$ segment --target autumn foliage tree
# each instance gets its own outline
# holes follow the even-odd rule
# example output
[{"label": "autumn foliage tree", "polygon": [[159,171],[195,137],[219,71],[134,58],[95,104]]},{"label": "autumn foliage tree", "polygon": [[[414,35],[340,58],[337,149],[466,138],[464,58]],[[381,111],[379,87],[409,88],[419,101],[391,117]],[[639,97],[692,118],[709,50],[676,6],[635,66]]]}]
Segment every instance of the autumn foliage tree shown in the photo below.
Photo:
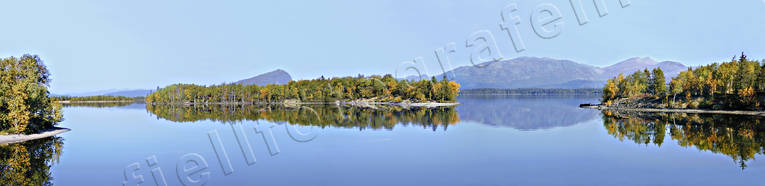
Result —
[{"label": "autumn foliage tree", "polygon": [[32,133],[43,129],[50,128],[57,124],[62,119],[61,106],[55,100],[50,98],[48,87],[50,81],[50,74],[46,67],[38,56],[34,55],[25,55],[20,58],[12,57],[0,59],[0,131],[8,133]]},{"label": "autumn foliage tree", "polygon": [[[652,97],[656,98],[663,97],[670,107],[681,108],[733,109],[754,110],[765,110],[765,63],[750,60],[742,53],[739,58],[733,58],[730,62],[717,63],[691,68],[686,71],[681,72],[668,83],[669,88],[664,80],[664,74],[659,68],[653,69],[652,73],[648,75],[647,70],[636,72],[625,78],[621,75],[609,80],[605,86],[602,101],[606,104],[610,104],[620,98],[641,98]],[[643,81],[647,76],[649,81]]]}]

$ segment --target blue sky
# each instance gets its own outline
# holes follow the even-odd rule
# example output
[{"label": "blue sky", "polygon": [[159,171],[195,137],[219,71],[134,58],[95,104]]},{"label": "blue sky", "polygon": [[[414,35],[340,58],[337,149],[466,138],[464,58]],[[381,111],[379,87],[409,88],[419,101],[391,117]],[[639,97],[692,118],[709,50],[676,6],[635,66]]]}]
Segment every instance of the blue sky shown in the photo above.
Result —
[{"label": "blue sky", "polygon": [[[339,76],[394,73],[400,62],[422,57],[430,74],[439,72],[433,56],[433,50],[454,41],[457,45],[452,66],[468,65],[470,50],[464,46],[467,38],[475,31],[486,30],[492,32],[505,58],[529,56],[569,59],[596,66],[605,66],[631,57],[648,56],[660,61],[669,60],[695,65],[725,60],[742,51],[748,51],[750,58],[765,58],[765,0],[713,1],[675,0],[631,0],[630,7],[622,8],[617,0],[606,0],[608,15],[600,18],[591,0],[582,0],[589,23],[580,26],[568,0],[531,0],[515,1],[495,0],[459,1],[425,0],[414,1],[400,0],[372,1],[336,0],[320,1],[203,1],[183,0],[161,1],[138,0],[128,1],[86,1],[80,0],[58,1],[0,1],[0,19],[5,26],[0,30],[0,56],[5,57],[29,53],[41,55],[53,73],[52,90],[56,93],[82,92],[107,89],[148,89],[175,83],[215,84],[234,81],[279,68],[284,69],[298,79],[308,79],[322,76]],[[560,9],[563,25],[559,36],[549,39],[537,37],[529,22],[532,13],[539,4],[550,4]],[[519,31],[526,45],[526,52],[516,53],[507,35],[499,27],[501,10],[512,2],[518,3]]]}]

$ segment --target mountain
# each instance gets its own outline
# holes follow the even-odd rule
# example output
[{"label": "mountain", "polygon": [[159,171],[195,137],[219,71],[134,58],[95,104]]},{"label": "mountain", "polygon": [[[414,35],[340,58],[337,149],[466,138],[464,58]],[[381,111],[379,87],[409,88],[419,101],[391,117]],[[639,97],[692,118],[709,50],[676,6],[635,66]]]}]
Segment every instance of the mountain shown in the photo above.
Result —
[{"label": "mountain", "polygon": [[152,90],[137,89],[131,90],[126,90],[110,89],[108,90],[104,90],[89,92],[74,93],[62,94],[54,94],[52,95],[61,96],[73,96],[77,97],[94,96],[104,96],[102,95],[111,96],[115,96],[136,97],[140,97],[145,96],[154,91]]},{"label": "mountain", "polygon": [[283,70],[279,69],[277,69],[277,70],[259,75],[256,76],[248,79],[241,80],[236,82],[236,84],[264,86],[268,84],[285,84],[290,83],[288,82],[292,80],[292,78],[289,73]]},{"label": "mountain", "polygon": [[[237,84],[251,85],[254,84],[261,86],[268,84],[286,84],[293,79],[291,77],[286,71],[279,69],[274,71],[273,71],[250,78],[238,81]],[[130,90],[110,89],[108,90],[104,90],[89,92],[74,93],[62,94],[53,93],[52,95],[61,96],[73,96],[77,97],[92,96],[103,96],[101,95],[110,96],[140,97],[145,96],[152,93],[155,90],[149,89],[134,89]]]},{"label": "mountain", "polygon": [[[599,67],[583,64],[568,60],[563,60],[548,58],[523,57],[502,61],[484,63],[474,66],[465,66],[457,68],[446,73],[456,81],[461,84],[463,89],[488,88],[510,89],[523,88],[601,88],[607,79],[611,78],[621,73],[628,75],[638,70],[642,70],[646,68],[651,69],[659,67],[665,72],[665,77],[669,80],[677,75],[682,71],[687,70],[686,66],[680,63],[668,61],[662,62],[657,62],[650,58],[633,58],[605,67]],[[438,78],[443,77],[443,73],[435,76]],[[406,78],[411,79],[416,78],[416,76]]]},{"label": "mountain", "polygon": [[606,81],[598,80],[574,80],[559,84],[546,85],[538,87],[539,88],[552,88],[569,89],[590,88],[602,88],[604,85]]},{"label": "mountain", "polygon": [[460,67],[451,71],[455,75],[456,79],[465,89],[478,88],[498,88],[502,89],[525,88],[536,88],[558,84],[562,84],[574,80],[597,80],[596,77],[600,74],[598,70],[592,66],[580,64],[569,60],[560,60],[548,58],[542,58],[522,57],[505,61],[489,62],[473,66]]},{"label": "mountain", "polygon": [[138,89],[134,90],[126,90],[108,93],[104,95],[111,96],[116,96],[135,97],[142,97],[147,96],[147,95],[152,93],[154,90],[147,90],[141,89]]},{"label": "mountain", "polygon": [[103,90],[88,92],[67,93],[60,94],[54,93],[52,93],[52,95],[67,96],[71,96],[80,97],[89,96],[106,95],[106,94],[119,91],[120,90],[114,89],[110,89],[108,90]]},{"label": "mountain", "polygon": [[604,73],[601,75],[600,79],[608,79],[616,76],[620,73],[623,73],[625,75],[631,74],[639,70],[649,69],[650,70],[658,67],[662,69],[668,82],[673,77],[677,76],[681,72],[687,70],[686,66],[680,63],[671,61],[657,62],[650,58],[646,57],[647,58],[632,58],[607,67],[602,68]]}]

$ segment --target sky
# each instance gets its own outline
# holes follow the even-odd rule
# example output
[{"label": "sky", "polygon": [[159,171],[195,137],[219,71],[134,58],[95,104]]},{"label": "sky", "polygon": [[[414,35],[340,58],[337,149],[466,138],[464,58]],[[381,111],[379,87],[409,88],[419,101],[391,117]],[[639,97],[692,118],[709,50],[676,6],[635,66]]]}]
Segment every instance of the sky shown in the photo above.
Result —
[{"label": "sky", "polygon": [[[588,23],[580,26],[570,0],[389,0],[369,1],[347,0],[298,1],[293,0],[261,1],[132,0],[128,1],[47,0],[1,1],[0,21],[5,25],[0,30],[0,57],[40,54],[52,73],[51,92],[62,94],[111,89],[151,89],[176,83],[217,84],[235,81],[277,69],[284,69],[296,79],[311,79],[319,77],[352,76],[359,74],[395,74],[405,62],[422,56],[425,71],[433,76],[442,70],[434,59],[434,50],[455,42],[455,51],[451,59],[451,68],[468,65],[474,48],[465,47],[474,32],[486,31],[492,34],[503,59],[527,56],[567,59],[595,66],[606,66],[633,57],[651,57],[658,61],[672,60],[693,66],[728,60],[743,51],[756,60],[765,57],[765,0],[708,1],[686,0],[631,0],[629,6],[623,8],[618,0],[604,0],[608,14],[600,17],[593,1],[581,0]],[[558,35],[551,38],[542,38],[536,34],[531,22],[539,6],[556,7],[560,13]],[[518,5],[513,15],[519,17],[518,31],[526,46],[524,51],[516,52],[509,36],[500,27],[502,9],[512,4]]]}]

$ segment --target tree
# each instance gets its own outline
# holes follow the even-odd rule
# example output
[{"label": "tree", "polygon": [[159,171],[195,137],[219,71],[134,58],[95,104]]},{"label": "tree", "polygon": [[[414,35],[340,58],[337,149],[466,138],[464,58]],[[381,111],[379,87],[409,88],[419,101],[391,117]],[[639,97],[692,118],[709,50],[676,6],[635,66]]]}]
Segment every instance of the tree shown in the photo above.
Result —
[{"label": "tree", "polygon": [[12,133],[32,133],[43,129],[50,128],[57,124],[62,119],[61,109],[61,105],[49,96],[48,85],[50,81],[50,74],[43,62],[37,55],[24,55],[20,58],[11,57],[0,60],[0,131]]},{"label": "tree", "polygon": [[665,77],[663,72],[660,68],[656,68],[652,70],[651,81],[651,89],[652,87],[651,93],[656,96],[664,96],[666,93],[666,84]]},{"label": "tree", "polygon": [[607,83],[603,89],[602,102],[607,105],[611,105],[611,100],[613,100],[618,97],[617,96],[619,92],[619,90],[616,84],[616,80],[614,79],[609,79],[607,82]]}]

